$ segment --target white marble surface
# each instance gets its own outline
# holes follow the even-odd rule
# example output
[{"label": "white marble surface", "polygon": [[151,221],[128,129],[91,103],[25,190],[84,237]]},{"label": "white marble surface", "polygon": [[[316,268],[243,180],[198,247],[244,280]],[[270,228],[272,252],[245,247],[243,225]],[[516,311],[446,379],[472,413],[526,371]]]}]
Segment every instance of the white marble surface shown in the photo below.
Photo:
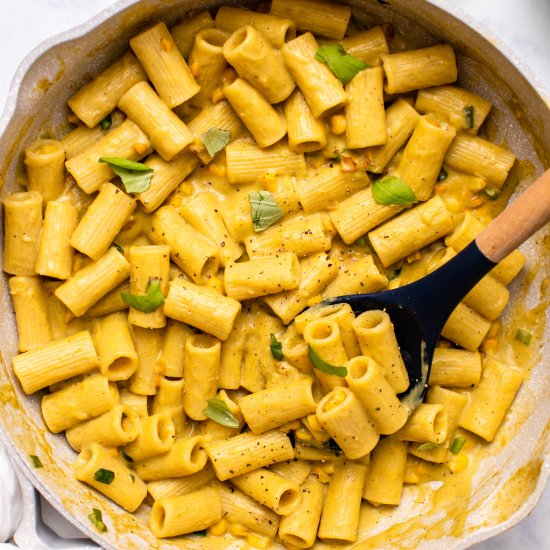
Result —
[{"label": "white marble surface", "polygon": [[[45,39],[83,23],[111,4],[114,0],[0,0],[0,87],[0,111],[3,109],[11,81],[22,59]],[[550,0],[454,0],[454,4],[476,19],[494,33],[531,68],[550,93],[550,39],[548,33],[550,22]],[[531,515],[511,530],[490,540],[475,546],[476,550],[542,550],[550,548],[550,488],[547,488],[543,497]]]}]

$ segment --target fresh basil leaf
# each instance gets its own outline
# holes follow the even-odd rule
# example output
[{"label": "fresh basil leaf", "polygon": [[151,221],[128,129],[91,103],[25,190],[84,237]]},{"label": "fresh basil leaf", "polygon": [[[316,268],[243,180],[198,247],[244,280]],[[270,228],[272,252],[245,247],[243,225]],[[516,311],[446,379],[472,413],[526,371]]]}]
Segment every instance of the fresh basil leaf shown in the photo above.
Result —
[{"label": "fresh basil leaf", "polygon": [[524,344],[525,345],[529,345],[531,341],[532,337],[532,333],[524,329],[519,328],[516,332],[515,337],[515,339]]},{"label": "fresh basil leaf", "polygon": [[450,452],[455,455],[459,454],[463,447],[466,442],[465,438],[460,436],[456,436],[458,437],[455,437],[450,447]]},{"label": "fresh basil leaf", "polygon": [[418,202],[415,194],[413,190],[399,178],[394,176],[386,176],[374,182],[372,188],[374,199],[377,204],[388,205],[409,205]]},{"label": "fresh basil leaf", "polygon": [[427,451],[439,448],[441,445],[428,442],[420,445],[416,450],[419,451]]},{"label": "fresh basil leaf", "polygon": [[222,400],[214,398],[207,400],[208,406],[202,412],[210,419],[224,426],[232,428],[239,428],[239,422],[229,410],[226,404]]},{"label": "fresh basil leaf", "polygon": [[466,129],[472,129],[474,126],[474,118],[475,116],[474,111],[475,113],[474,106],[469,105],[471,106],[468,106],[464,107],[463,111],[464,127]]},{"label": "fresh basil leaf", "polygon": [[116,175],[120,177],[127,193],[140,193],[145,191],[149,188],[153,174],[153,169],[144,164],[126,159],[115,157],[100,157],[99,162],[107,163]]},{"label": "fresh basil leaf", "polygon": [[259,232],[263,231],[274,224],[284,216],[284,211],[279,208],[272,194],[267,191],[249,192],[249,199],[251,210],[253,227],[255,232]]},{"label": "fresh basil leaf", "polygon": [[113,471],[101,468],[94,473],[94,480],[99,482],[102,483],[109,485],[113,482],[115,475]]},{"label": "fresh basil leaf", "polygon": [[40,459],[37,455],[29,455],[33,468],[43,468],[43,465]]},{"label": "fresh basil leaf", "polygon": [[145,313],[149,313],[154,311],[164,303],[164,298],[160,286],[160,281],[157,279],[151,279],[147,285],[146,290],[146,295],[134,295],[130,293],[121,292],[121,297],[124,302],[131,307],[137,310]]},{"label": "fresh basil leaf", "polygon": [[108,114],[105,118],[100,121],[100,125],[102,129],[102,130],[106,131],[107,130],[111,127],[112,123],[112,119],[111,114]]},{"label": "fresh basil leaf", "polygon": [[311,361],[314,367],[320,371],[326,374],[338,376],[343,377],[347,376],[348,372],[347,368],[342,366],[335,366],[328,363],[321,359],[312,346],[308,344],[308,354]]},{"label": "fresh basil leaf", "polygon": [[500,189],[496,188],[498,187],[489,186],[484,189],[484,193],[489,199],[494,201],[498,199],[501,193]]},{"label": "fresh basil leaf", "polygon": [[315,59],[326,64],[332,72],[341,82],[345,84],[349,82],[361,71],[371,66],[360,59],[348,54],[341,44],[330,44],[319,47],[315,55]]},{"label": "fresh basil leaf", "polygon": [[277,360],[283,360],[282,342],[278,341],[273,333],[271,333],[270,336],[271,341],[270,346],[271,351],[273,358]]},{"label": "fresh basil leaf", "polygon": [[100,533],[104,533],[108,530],[102,519],[102,511],[96,508],[92,508],[92,512],[87,516],[91,522]]},{"label": "fresh basil leaf", "polygon": [[448,174],[445,168],[443,167],[442,167],[439,173],[437,180],[438,182],[442,182],[446,180],[448,176]]},{"label": "fresh basil leaf", "polygon": [[223,150],[229,143],[231,138],[231,134],[230,130],[228,130],[212,127],[201,138],[204,145],[210,157],[214,157],[219,152]]}]

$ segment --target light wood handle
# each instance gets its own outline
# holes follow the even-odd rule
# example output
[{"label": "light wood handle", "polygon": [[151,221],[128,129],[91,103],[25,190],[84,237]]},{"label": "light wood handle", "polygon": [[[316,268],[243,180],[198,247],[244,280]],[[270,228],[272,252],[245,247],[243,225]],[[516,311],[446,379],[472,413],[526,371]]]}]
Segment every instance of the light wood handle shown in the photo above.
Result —
[{"label": "light wood handle", "polygon": [[535,182],[500,214],[479,234],[475,240],[480,251],[492,262],[498,263],[550,220],[550,169],[543,174]]}]

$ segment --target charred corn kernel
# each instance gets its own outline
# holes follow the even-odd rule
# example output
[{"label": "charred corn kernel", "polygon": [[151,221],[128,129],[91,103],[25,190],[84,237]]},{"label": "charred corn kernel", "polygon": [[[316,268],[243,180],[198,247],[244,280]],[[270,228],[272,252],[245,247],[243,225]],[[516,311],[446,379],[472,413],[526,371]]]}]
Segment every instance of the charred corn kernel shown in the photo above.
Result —
[{"label": "charred corn kernel", "polygon": [[210,535],[218,536],[222,536],[223,535],[227,532],[228,528],[228,523],[226,519],[223,519],[218,522],[210,527],[209,527],[208,531]]},{"label": "charred corn kernel", "polygon": [[319,294],[318,295],[312,296],[307,302],[307,306],[310,307],[311,307],[323,301],[323,297]]},{"label": "charred corn kernel", "polygon": [[501,321],[497,320],[493,321],[487,335],[488,338],[495,337],[499,334],[501,329],[502,325]]},{"label": "charred corn kernel", "polygon": [[133,144],[133,149],[135,150],[137,154],[141,155],[145,155],[149,149],[147,145],[142,143],[137,142]]},{"label": "charred corn kernel", "polygon": [[170,52],[172,48],[172,45],[170,41],[164,38],[161,38],[160,43],[161,49],[166,52]]},{"label": "charred corn kernel", "polygon": [[346,130],[347,125],[346,124],[346,118],[342,115],[333,115],[330,120],[330,129],[333,134],[338,135],[343,134]]},{"label": "charred corn kernel", "polygon": [[67,121],[72,124],[76,124],[78,125],[80,121],[78,117],[75,114],[71,113],[67,116]]},{"label": "charred corn kernel", "polygon": [[250,532],[243,526],[239,524],[231,524],[230,529],[230,531],[232,535],[242,537],[246,537]]},{"label": "charred corn kernel", "polygon": [[217,104],[217,103],[225,98],[224,93],[222,89],[217,89],[213,92],[211,100],[213,104]]},{"label": "charred corn kernel", "polygon": [[419,260],[422,258],[422,253],[419,251],[416,252],[410,255],[406,258],[407,263],[409,263],[409,264]]},{"label": "charred corn kernel", "polygon": [[211,163],[208,168],[210,172],[214,175],[222,178],[226,176],[226,167],[220,164],[212,163]]},{"label": "charred corn kernel", "polygon": [[297,438],[302,441],[310,441],[313,439],[311,434],[307,429],[301,428],[295,432],[296,439]]},{"label": "charred corn kernel", "polygon": [[459,453],[458,455],[452,455],[450,459],[448,460],[447,464],[452,473],[458,473],[464,471],[468,467],[469,463],[469,459],[467,455],[463,453]]},{"label": "charred corn kernel", "polygon": [[331,475],[334,473],[335,469],[335,468],[334,464],[327,464],[322,467],[323,473],[325,473],[327,475]]},{"label": "charred corn kernel", "polygon": [[246,540],[249,545],[255,548],[262,549],[267,549],[272,545],[272,541],[269,537],[255,533],[251,533],[247,535]]},{"label": "charred corn kernel", "polygon": [[237,75],[236,71],[232,68],[229,67],[225,69],[223,76],[223,83],[225,86],[229,85],[235,81],[237,77]]},{"label": "charred corn kernel", "polygon": [[446,183],[442,183],[437,185],[436,185],[434,189],[434,194],[439,196],[440,195],[444,194],[447,190],[448,189],[448,185]]},{"label": "charred corn kernel", "polygon": [[491,337],[493,338],[488,338],[483,341],[482,346],[482,350],[486,352],[493,352],[497,350],[499,346],[499,342],[497,338]]},{"label": "charred corn kernel", "polygon": [[341,156],[340,161],[340,170],[343,172],[347,173],[351,173],[356,171],[357,164],[355,160],[351,157],[347,156]]},{"label": "charred corn kernel", "polygon": [[194,61],[190,66],[190,70],[193,76],[197,76],[200,73],[201,67],[200,63],[198,61]]}]

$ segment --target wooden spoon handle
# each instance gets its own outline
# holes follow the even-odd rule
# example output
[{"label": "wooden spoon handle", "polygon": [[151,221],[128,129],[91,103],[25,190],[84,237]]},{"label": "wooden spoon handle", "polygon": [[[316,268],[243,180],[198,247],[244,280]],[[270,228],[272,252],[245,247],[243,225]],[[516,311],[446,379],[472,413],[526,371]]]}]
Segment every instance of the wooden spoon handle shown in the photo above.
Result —
[{"label": "wooden spoon handle", "polygon": [[488,225],[475,239],[478,249],[492,262],[498,263],[550,220],[550,169],[543,174],[535,182]]}]

